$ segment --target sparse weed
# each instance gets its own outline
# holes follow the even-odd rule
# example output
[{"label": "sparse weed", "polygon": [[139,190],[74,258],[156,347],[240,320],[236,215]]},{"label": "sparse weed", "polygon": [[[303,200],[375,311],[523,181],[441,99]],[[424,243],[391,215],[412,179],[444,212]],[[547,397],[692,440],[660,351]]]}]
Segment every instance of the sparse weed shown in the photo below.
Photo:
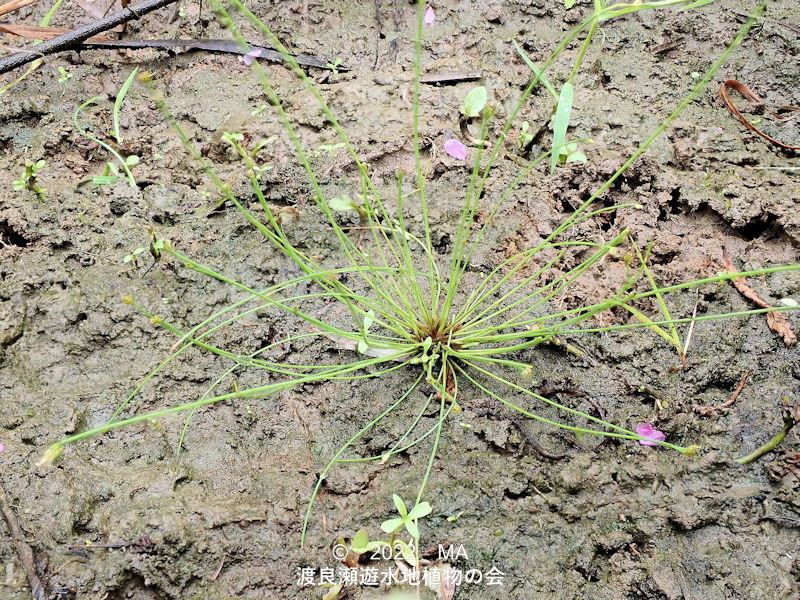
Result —
[{"label": "sparse weed", "polygon": [[[340,463],[385,461],[427,440],[432,447],[411,512],[396,494],[394,498],[399,517],[383,523],[383,530],[394,537],[405,528],[417,544],[419,536],[415,521],[431,509],[423,497],[447,418],[459,412],[464,388],[497,400],[522,415],[579,435],[597,435],[638,442],[647,438],[628,428],[611,423],[530,391],[523,378],[531,373],[530,353],[539,345],[557,342],[562,335],[647,327],[684,353],[675,325],[703,318],[729,317],[732,313],[687,319],[672,319],[664,298],[670,293],[736,277],[728,274],[660,288],[648,267],[648,251],[639,251],[626,229],[606,242],[571,239],[563,234],[592,218],[608,212],[637,209],[635,204],[596,207],[594,203],[698,94],[750,27],[746,24],[737,39],[668,118],[609,180],[539,243],[482,272],[470,262],[501,207],[520,182],[549,157],[552,165],[579,158],[567,135],[570,84],[561,87],[557,135],[551,150],[530,162],[493,205],[482,199],[489,174],[517,114],[545,71],[565,47],[587,28],[592,32],[600,21],[637,10],[682,4],[686,1],[596,5],[597,12],[568,35],[536,74],[494,142],[488,142],[492,112],[485,87],[471,91],[460,110],[464,121],[481,117],[481,133],[475,144],[474,161],[449,258],[442,261],[434,251],[419,133],[419,81],[424,5],[418,5],[413,124],[415,167],[413,186],[399,173],[394,197],[381,194],[369,177],[367,169],[320,92],[268,28],[238,0],[232,0],[237,9],[275,46],[315,97],[358,170],[358,204],[348,195],[325,198],[295,129],[258,61],[251,65],[292,142],[306,172],[315,208],[339,241],[339,264],[322,265],[291,242],[265,197],[252,158],[235,135],[226,137],[247,164],[247,175],[264,216],[256,215],[236,197],[189,141],[159,96],[156,101],[192,156],[201,164],[226,200],[283,255],[302,271],[299,276],[259,289],[244,285],[214,268],[199,263],[162,238],[157,257],[171,257],[184,266],[241,290],[243,297],[185,332],[127,297],[129,303],[181,339],[175,350],[129,395],[108,424],[84,431],[52,445],[43,461],[57,457],[65,445],[113,429],[182,412],[189,413],[178,447],[197,408],[225,400],[263,397],[307,383],[389,377],[400,369],[413,373],[413,382],[339,448],[322,469],[308,506],[302,536],[304,541],[314,500],[331,468]],[[230,361],[230,367],[196,400],[145,414],[122,417],[141,388],[179,356],[195,346]],[[247,316],[270,310],[296,320],[300,331],[250,352],[235,352],[213,344],[215,333]],[[624,246],[632,247],[626,278],[615,294],[595,304],[562,309],[551,306],[579,279]],[[415,401],[416,417],[388,449],[375,456],[352,456],[347,452],[380,421]],[[353,359],[320,364],[291,364],[272,356],[283,344],[313,339],[349,354]],[[269,383],[249,388],[222,388],[239,369],[259,369],[270,375]],[[599,327],[587,325],[591,318],[611,308],[629,312],[638,320],[634,323]],[[358,239],[339,223],[338,211],[357,211],[366,240]],[[318,315],[329,314],[331,301],[344,308],[350,319],[344,324]],[[538,413],[537,406],[555,407],[566,417],[564,423]],[[744,272],[742,276],[800,269],[800,264]],[[691,455],[698,448],[659,441],[658,445]],[[212,3],[242,44],[243,40],[220,3]],[[409,213],[421,218],[421,232],[413,233],[406,220]],[[655,300],[661,317],[648,317],[642,304]],[[484,210],[488,217],[475,227],[477,211]],[[425,417],[430,408],[439,408],[436,417]],[[359,550],[371,543],[361,537]]]},{"label": "sparse weed", "polygon": [[[94,142],[106,150],[115,158],[116,162],[107,162],[103,173],[92,178],[93,183],[100,185],[115,184],[121,177],[119,169],[122,168],[130,186],[136,188],[136,182],[130,169],[141,161],[137,155],[131,155],[124,158],[109,144],[88,133],[79,123],[79,115],[89,106],[97,102],[101,97],[96,95],[79,106],[73,114],[73,123],[76,129],[81,135]],[[118,146],[123,142],[119,122],[119,116],[123,101],[138,71],[138,66],[132,72],[123,84],[116,98],[112,112],[113,129],[111,133],[114,137]]]},{"label": "sparse weed", "polygon": [[329,68],[334,75],[338,75],[339,73],[339,68],[342,64],[342,60],[340,58],[336,58],[332,63],[327,63],[327,68]]},{"label": "sparse weed", "polygon": [[69,80],[73,77],[73,74],[67,71],[63,66],[58,66],[59,77],[58,82],[62,84],[64,88],[62,92],[62,96],[66,92],[68,85]]},{"label": "sparse weed", "polygon": [[26,189],[34,192],[41,201],[44,202],[46,189],[39,186],[37,181],[40,173],[46,166],[46,162],[43,158],[35,162],[25,158],[25,166],[19,178],[13,182],[14,190],[19,191]]}]

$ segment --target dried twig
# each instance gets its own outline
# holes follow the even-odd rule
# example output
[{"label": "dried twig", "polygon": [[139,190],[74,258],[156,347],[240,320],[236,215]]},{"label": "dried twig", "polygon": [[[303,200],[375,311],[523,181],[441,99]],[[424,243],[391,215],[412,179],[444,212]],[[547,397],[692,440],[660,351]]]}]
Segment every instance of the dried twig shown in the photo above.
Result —
[{"label": "dried twig", "polygon": [[[722,85],[720,91],[720,95],[730,111],[746,128],[774,144],[787,149],[796,150],[800,150],[800,146],[791,146],[780,141],[768,135],[757,128],[745,118],[732,102],[728,94],[728,88],[736,90],[745,98],[752,103],[763,105],[763,100],[745,85],[735,80],[726,80]],[[792,117],[785,117],[768,109],[764,109],[771,115],[779,120],[784,121]],[[788,111],[800,111],[800,107],[790,106],[780,107]]]},{"label": "dried twig", "polygon": [[432,85],[455,85],[462,82],[475,81],[479,80],[483,78],[482,74],[478,73],[456,72],[444,72],[440,73],[430,73],[420,76],[420,83]]},{"label": "dried twig", "polygon": [[[60,27],[42,27],[17,24],[0,24],[0,32],[7,33],[28,39],[43,40],[48,40],[69,33],[71,29]],[[104,35],[97,35],[89,39],[99,41],[107,41],[112,39]]]},{"label": "dried twig", "polygon": [[30,546],[25,542],[23,533],[8,502],[4,489],[0,485],[0,510],[7,525],[10,534],[15,543],[18,556],[25,572],[31,589],[31,593],[33,600],[44,600],[47,596],[45,589],[38,575],[34,560],[34,555]]},{"label": "dried twig", "polygon": [[518,418],[512,416],[508,418],[512,424],[519,430],[523,437],[524,443],[528,444],[541,456],[550,460],[557,461],[566,458],[567,454],[558,454],[548,451],[538,444],[528,432]]},{"label": "dried twig", "polygon": [[13,0],[0,6],[0,16],[7,14],[27,5],[28,5],[38,0]]},{"label": "dried twig", "polygon": [[743,388],[751,372],[747,370],[736,389],[727,401],[715,406],[705,406],[695,405],[694,410],[703,416],[707,416],[720,410],[728,407],[733,404]]},{"label": "dried twig", "polygon": [[140,4],[124,9],[104,18],[37,45],[32,50],[19,52],[7,57],[0,59],[0,73],[9,72],[42,56],[74,48],[78,46],[84,41],[93,36],[111,29],[128,21],[135,20],[148,13],[177,2],[177,0],[146,0]]},{"label": "dried twig", "polygon": [[[767,323],[770,329],[782,336],[787,347],[794,347],[797,342],[797,338],[792,328],[791,323],[787,317],[779,312],[776,311],[767,313]],[[734,286],[742,295],[760,308],[769,309],[773,307],[763,300],[753,288],[748,285],[745,279],[740,276],[732,280]],[[723,247],[723,257],[722,262],[724,267],[728,273],[735,274],[738,272],[733,263],[727,249]]]}]

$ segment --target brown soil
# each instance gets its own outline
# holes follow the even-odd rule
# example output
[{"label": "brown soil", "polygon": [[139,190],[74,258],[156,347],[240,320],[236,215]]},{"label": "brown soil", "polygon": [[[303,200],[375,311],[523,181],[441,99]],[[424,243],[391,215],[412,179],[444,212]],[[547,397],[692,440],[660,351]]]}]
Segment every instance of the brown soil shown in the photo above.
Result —
[{"label": "brown soil", "polygon": [[[124,153],[142,157],[134,172],[139,186],[91,184],[111,156],[76,132],[71,115],[84,100],[102,96],[81,118],[101,138],[109,130],[112,100],[134,66],[148,71],[189,138],[246,204],[256,201],[236,154],[220,139],[223,131],[238,130],[252,141],[279,135],[259,156],[274,167],[264,175],[269,202],[284,209],[284,226],[293,244],[331,264],[342,258],[335,238],[309,200],[309,183],[274,112],[250,113],[267,102],[250,69],[230,55],[144,50],[68,53],[54,57],[2,97],[0,130],[0,390],[0,483],[35,555],[38,572],[53,598],[322,598],[323,587],[297,585],[299,568],[337,568],[330,545],[364,526],[374,539],[392,512],[391,493],[414,497],[431,448],[424,443],[383,464],[359,464],[333,469],[313,510],[306,547],[298,546],[309,495],[325,463],[347,439],[407,389],[413,374],[307,386],[273,396],[206,407],[194,415],[181,456],[175,456],[182,416],[124,429],[68,447],[54,466],[36,467],[44,448],[65,436],[103,423],[177,340],[121,301],[126,294],[184,330],[240,297],[239,291],[170,262],[123,264],[124,255],[149,243],[149,227],[192,257],[256,288],[299,274],[289,259],[274,250],[231,208],[210,212],[218,196],[196,161],[190,159],[142,85],[133,85],[121,112]],[[434,512],[420,522],[422,545],[464,545],[457,568],[503,571],[503,585],[463,584],[454,598],[797,599],[800,595],[800,474],[797,467],[798,435],[794,430],[776,451],[745,467],[734,461],[781,430],[781,398],[800,396],[800,357],[758,317],[697,323],[683,371],[673,348],[649,331],[590,334],[566,340],[584,351],[580,359],[552,345],[524,355],[535,369],[526,385],[585,412],[601,406],[610,421],[629,427],[652,421],[673,443],[702,446],[697,458],[638,444],[576,440],[533,422],[521,421],[475,389],[463,389],[463,412],[447,420],[426,494]],[[773,106],[800,104],[798,9],[795,0],[777,0],[703,93],[602,199],[607,205],[631,202],[644,206],[582,225],[575,238],[606,241],[627,227],[640,247],[653,242],[652,267],[658,282],[669,285],[720,273],[723,245],[741,270],[800,262],[800,182],[796,154],[771,146],[732,118],[718,97],[719,82],[738,78]],[[730,1],[691,11],[644,12],[602,24],[577,78],[571,136],[592,136],[588,164],[534,171],[507,200],[472,262],[485,270],[536,244],[610,176],[677,105],[738,32],[737,3]],[[397,171],[414,171],[411,113],[415,8],[406,1],[248,4],[293,50],[344,62],[352,71],[329,75],[319,87],[382,189],[391,197]],[[589,14],[589,1],[567,11],[557,2],[455,2],[435,3],[436,21],[423,35],[423,71],[480,72],[502,123],[531,75],[510,44],[515,38],[540,65],[568,30]],[[470,169],[442,152],[443,140],[459,136],[458,109],[473,83],[422,87],[420,114],[433,242],[448,257]],[[228,365],[207,353],[192,350],[137,395],[128,415],[197,399]],[[336,143],[335,133],[303,86],[284,66],[263,63],[307,149]],[[207,7],[184,2],[182,15],[169,23],[170,8],[129,25],[127,37],[223,37]],[[731,285],[716,283],[669,297],[673,317],[750,309]],[[270,311],[223,332],[219,343],[251,352],[271,339],[300,331],[301,323]],[[560,300],[565,308],[601,300],[625,279],[625,256],[611,257]],[[326,195],[357,192],[357,173],[341,148],[312,160]],[[15,546],[0,526],[0,599],[31,597]],[[360,456],[381,454],[404,432],[415,412],[412,408],[381,423],[356,449]],[[800,299],[800,271],[751,279],[767,300]],[[505,158],[492,173],[483,202],[487,212],[521,168]],[[26,160],[47,160],[39,178],[46,200],[12,187]],[[299,363],[331,360],[332,349],[299,339],[279,359]],[[540,89],[519,115],[537,129],[548,117],[553,98]],[[692,408],[728,400],[747,370],[752,374],[732,407],[707,417]],[[553,83],[563,82],[581,45],[576,42],[547,74]],[[92,19],[73,6],[58,13],[53,25],[74,26]],[[15,22],[38,23],[49,7],[35,3],[13,15]],[[120,550],[69,547],[137,541],[146,537],[153,543]],[[386,591],[350,585],[349,598],[382,597]],[[565,460],[548,461],[525,442],[528,437]],[[241,372],[239,387],[264,384],[259,373]],[[408,216],[411,232],[422,234],[420,214]],[[60,84],[58,65],[73,75]]]}]

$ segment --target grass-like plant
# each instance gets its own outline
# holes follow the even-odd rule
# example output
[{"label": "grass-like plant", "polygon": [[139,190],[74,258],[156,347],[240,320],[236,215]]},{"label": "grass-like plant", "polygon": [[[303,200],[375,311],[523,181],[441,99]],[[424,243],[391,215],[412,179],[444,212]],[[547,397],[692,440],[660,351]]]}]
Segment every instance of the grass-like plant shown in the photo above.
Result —
[{"label": "grass-like plant", "polygon": [[[743,27],[735,41],[669,117],[597,191],[536,246],[520,252],[494,266],[487,274],[472,268],[472,258],[505,201],[525,178],[536,174],[539,164],[567,147],[566,137],[526,166],[493,205],[482,200],[487,179],[516,116],[548,67],[583,30],[593,31],[600,22],[632,11],[687,3],[681,0],[596,6],[596,12],[568,35],[540,68],[493,142],[488,144],[492,109],[482,109],[482,130],[449,258],[442,261],[435,252],[418,126],[423,5],[417,7],[416,80],[413,97],[413,137],[416,169],[411,183],[399,172],[395,195],[387,197],[372,183],[366,166],[312,80],[307,77],[272,32],[238,0],[230,2],[283,54],[296,74],[306,83],[358,168],[358,198],[325,198],[297,133],[260,64],[251,65],[304,166],[316,209],[338,240],[338,264],[321,264],[291,242],[261,190],[258,166],[235,135],[225,138],[239,151],[263,215],[245,207],[194,148],[170,114],[163,97],[156,100],[193,157],[201,163],[226,200],[281,253],[302,271],[301,275],[257,290],[189,257],[165,239],[155,240],[150,249],[155,258],[172,257],[188,268],[228,284],[244,293],[240,299],[185,332],[129,298],[125,300],[181,339],[174,352],[146,377],[106,424],[56,442],[45,452],[44,463],[57,457],[68,444],[121,427],[178,413],[194,413],[199,407],[227,400],[262,397],[306,383],[392,377],[401,370],[413,372],[413,382],[397,397],[376,408],[377,415],[346,440],[323,468],[309,503],[302,534],[304,541],[313,502],[329,470],[341,462],[385,461],[427,439],[432,443],[429,458],[412,509],[390,524],[392,531],[405,527],[420,535],[412,518],[422,501],[447,417],[458,411],[464,388],[491,397],[524,416],[577,434],[606,436],[635,442],[648,439],[625,427],[605,421],[530,391],[523,377],[531,373],[530,352],[565,335],[637,327],[648,327],[682,351],[675,324],[693,320],[671,318],[664,298],[670,293],[735,277],[728,274],[661,288],[647,266],[647,254],[636,247],[626,229],[606,243],[569,238],[577,226],[605,212],[637,209],[633,203],[607,207],[594,203],[698,94],[749,30],[752,20]],[[130,417],[130,400],[176,358],[194,347],[231,361],[229,366],[198,400]],[[246,316],[275,310],[298,323],[297,332],[246,355],[214,345],[214,334]],[[575,282],[624,245],[631,247],[628,275],[615,294],[599,303],[561,310],[551,307]],[[402,436],[379,455],[353,458],[346,453],[367,431],[415,398],[420,407]],[[295,364],[270,357],[288,342],[318,338],[353,359],[327,364]],[[246,368],[263,370],[269,382],[253,388],[224,390],[235,371]],[[637,319],[634,323],[603,327],[590,326],[592,317],[610,309],[628,311]],[[242,44],[243,55],[249,49],[225,9],[215,0],[215,11]],[[345,308],[346,321],[316,316],[332,301]],[[361,225],[355,232],[342,225],[340,210],[357,211]],[[539,408],[549,405],[565,413],[564,422],[540,414]],[[744,272],[744,276],[799,269],[800,264]],[[657,444],[689,455],[697,449],[657,440]],[[432,426],[422,426],[424,414],[438,404],[438,415]],[[413,232],[406,219],[411,214],[421,217],[421,231]],[[752,314],[763,310],[700,316],[696,320]],[[477,229],[473,227],[479,208],[489,214]],[[653,304],[662,316],[646,316]]]}]

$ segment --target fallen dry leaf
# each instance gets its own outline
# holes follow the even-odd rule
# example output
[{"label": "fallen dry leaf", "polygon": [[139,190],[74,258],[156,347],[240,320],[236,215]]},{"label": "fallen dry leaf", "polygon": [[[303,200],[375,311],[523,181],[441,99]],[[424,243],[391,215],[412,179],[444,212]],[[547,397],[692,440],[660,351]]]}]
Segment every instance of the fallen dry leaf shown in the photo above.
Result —
[{"label": "fallen dry leaf", "polygon": [[[797,338],[792,328],[791,323],[787,317],[779,311],[767,313],[766,317],[769,328],[782,336],[787,347],[794,347],[797,342]],[[753,288],[749,286],[743,277],[738,277],[732,280],[735,287],[743,296],[759,307],[767,309],[773,307],[763,300]],[[723,247],[723,257],[722,262],[724,267],[728,273],[734,274],[738,273],[726,248]]]}]

